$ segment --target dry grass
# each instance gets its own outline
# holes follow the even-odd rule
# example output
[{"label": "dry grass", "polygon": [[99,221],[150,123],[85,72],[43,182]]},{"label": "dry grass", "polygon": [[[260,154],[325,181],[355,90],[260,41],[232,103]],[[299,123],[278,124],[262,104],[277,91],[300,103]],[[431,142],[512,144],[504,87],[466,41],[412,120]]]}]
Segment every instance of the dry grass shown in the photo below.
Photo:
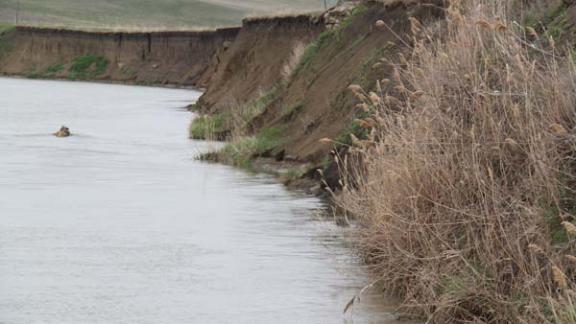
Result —
[{"label": "dry grass", "polygon": [[574,160],[576,149],[576,74],[572,62],[558,57],[554,48],[540,48],[535,45],[548,42],[526,38],[522,29],[506,18],[504,1],[466,1],[466,9],[454,1],[442,26],[425,30],[413,20],[414,50],[411,56],[400,61],[391,80],[382,80],[380,93],[366,93],[357,87],[350,87],[362,101],[358,108],[371,112],[371,116],[359,123],[371,130],[371,137],[365,140],[353,138],[354,148],[346,163],[362,160],[354,173],[345,174],[347,184],[335,200],[344,208],[358,215],[365,225],[360,231],[360,245],[383,287],[403,298],[402,310],[425,318],[434,323],[576,323],[576,259],[574,218],[576,210],[576,176]]}]

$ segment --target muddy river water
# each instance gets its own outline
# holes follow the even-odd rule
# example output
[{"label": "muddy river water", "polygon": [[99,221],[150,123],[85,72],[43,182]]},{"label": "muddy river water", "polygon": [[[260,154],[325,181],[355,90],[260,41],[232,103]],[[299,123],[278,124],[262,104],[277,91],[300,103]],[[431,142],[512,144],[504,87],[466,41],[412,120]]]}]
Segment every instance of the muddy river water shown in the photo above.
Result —
[{"label": "muddy river water", "polygon": [[[342,238],[345,230],[318,216],[321,201],[288,191],[269,176],[252,174],[226,166],[196,162],[193,157],[217,144],[187,140],[187,128],[192,116],[183,107],[199,96],[195,91],[114,85],[0,78],[0,324],[69,323],[396,323],[377,297],[369,297],[347,314],[342,312],[348,300],[371,280]],[[62,125],[69,126],[74,136],[65,139],[51,136]]]}]

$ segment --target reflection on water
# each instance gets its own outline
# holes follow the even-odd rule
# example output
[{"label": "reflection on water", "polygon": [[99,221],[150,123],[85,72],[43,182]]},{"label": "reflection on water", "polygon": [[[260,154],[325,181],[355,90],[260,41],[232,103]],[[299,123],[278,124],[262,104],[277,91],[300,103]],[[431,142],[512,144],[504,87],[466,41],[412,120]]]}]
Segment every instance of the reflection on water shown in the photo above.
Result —
[{"label": "reflection on water", "polygon": [[[81,83],[0,79],[0,323],[355,323],[392,323],[390,314],[368,301],[349,314],[342,315],[343,306],[368,280],[341,239],[338,228],[312,215],[321,206],[318,200],[288,192],[268,176],[254,175],[221,165],[205,164],[193,160],[194,155],[211,145],[187,140],[186,133],[190,116],[182,107],[199,94],[193,91]],[[51,136],[62,125],[69,126],[74,136],[64,139]]]}]

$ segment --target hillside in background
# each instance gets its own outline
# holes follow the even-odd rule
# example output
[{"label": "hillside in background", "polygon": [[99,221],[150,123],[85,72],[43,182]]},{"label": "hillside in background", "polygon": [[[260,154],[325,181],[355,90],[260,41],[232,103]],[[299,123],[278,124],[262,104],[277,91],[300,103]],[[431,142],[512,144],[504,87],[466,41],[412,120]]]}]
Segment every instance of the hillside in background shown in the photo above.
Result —
[{"label": "hillside in background", "polygon": [[[229,25],[238,25],[243,17],[250,15],[260,15],[270,13],[276,13],[321,10],[324,6],[324,0],[164,0],[160,1],[154,0],[48,0],[44,1],[32,0],[0,0],[0,23],[14,23],[18,20],[20,24],[102,28],[172,28],[213,27]],[[328,5],[333,4],[337,0],[327,0]]]}]

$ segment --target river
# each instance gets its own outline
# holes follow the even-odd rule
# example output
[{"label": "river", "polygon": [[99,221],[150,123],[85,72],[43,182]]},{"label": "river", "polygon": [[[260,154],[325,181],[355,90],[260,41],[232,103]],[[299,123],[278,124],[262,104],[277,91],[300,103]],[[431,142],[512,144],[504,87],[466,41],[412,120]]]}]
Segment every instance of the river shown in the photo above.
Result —
[{"label": "river", "polygon": [[[199,96],[196,91],[88,83],[0,78],[0,324],[55,323],[139,323],[396,323],[377,297],[369,297],[345,315],[342,311],[348,300],[371,280],[342,238],[346,229],[339,228],[316,213],[322,206],[319,200],[287,190],[270,176],[253,174],[226,166],[195,161],[193,156],[212,148],[217,144],[187,140],[187,128],[192,115],[183,108]],[[58,138],[51,135],[62,125],[70,127],[74,137]]]}]

